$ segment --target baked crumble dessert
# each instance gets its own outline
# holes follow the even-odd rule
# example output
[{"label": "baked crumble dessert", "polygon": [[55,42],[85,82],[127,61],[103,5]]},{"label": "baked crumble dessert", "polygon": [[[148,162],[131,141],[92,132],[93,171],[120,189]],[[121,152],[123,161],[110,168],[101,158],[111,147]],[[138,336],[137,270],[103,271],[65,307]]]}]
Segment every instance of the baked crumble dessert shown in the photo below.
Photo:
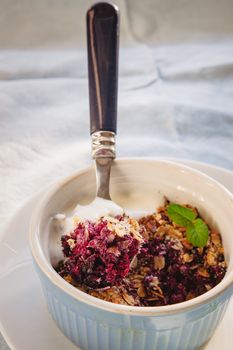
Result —
[{"label": "baked crumble dessert", "polygon": [[220,233],[208,226],[200,216],[196,208],[167,203],[164,207],[159,207],[156,213],[143,217],[138,220],[133,219],[125,215],[113,217],[102,217],[94,223],[87,220],[77,222],[75,229],[71,232],[62,236],[62,244],[64,256],[64,260],[58,263],[56,270],[65,280],[81,290],[93,296],[113,303],[137,306],[159,306],[179,303],[196,297],[208,291],[220,282],[225,275],[227,266],[224,256],[224,251]]}]

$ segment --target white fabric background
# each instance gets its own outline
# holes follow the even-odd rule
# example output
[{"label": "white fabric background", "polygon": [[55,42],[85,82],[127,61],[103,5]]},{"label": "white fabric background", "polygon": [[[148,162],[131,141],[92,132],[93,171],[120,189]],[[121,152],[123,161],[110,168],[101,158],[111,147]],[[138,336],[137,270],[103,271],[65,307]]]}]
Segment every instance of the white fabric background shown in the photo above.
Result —
[{"label": "white fabric background", "polygon": [[[121,32],[117,155],[122,157],[127,156],[145,156],[176,157],[203,161],[233,170],[233,23],[232,19],[233,0],[175,0],[120,0],[114,2],[119,5],[121,12]],[[83,168],[91,163],[90,150],[87,72],[85,40],[85,12],[92,2],[84,0],[0,0],[0,205],[0,236],[6,223],[22,203],[45,185],[74,170]],[[0,349],[6,348],[2,341]]]}]

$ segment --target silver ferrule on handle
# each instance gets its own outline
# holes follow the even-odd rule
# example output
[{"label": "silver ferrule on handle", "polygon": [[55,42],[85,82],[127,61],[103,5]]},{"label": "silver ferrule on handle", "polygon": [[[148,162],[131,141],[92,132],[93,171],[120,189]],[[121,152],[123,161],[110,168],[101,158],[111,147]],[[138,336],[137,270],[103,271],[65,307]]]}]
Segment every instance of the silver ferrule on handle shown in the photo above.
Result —
[{"label": "silver ferrule on handle", "polygon": [[95,160],[96,170],[96,183],[97,191],[96,196],[102,198],[110,200],[109,185],[111,168],[112,162],[115,157],[115,133],[110,131],[97,131],[92,134],[92,156]]},{"label": "silver ferrule on handle", "polygon": [[96,132],[95,132],[91,135],[92,139],[92,156],[94,159],[101,158],[110,158],[114,159],[116,155],[115,150],[115,133],[110,131],[98,131]]}]

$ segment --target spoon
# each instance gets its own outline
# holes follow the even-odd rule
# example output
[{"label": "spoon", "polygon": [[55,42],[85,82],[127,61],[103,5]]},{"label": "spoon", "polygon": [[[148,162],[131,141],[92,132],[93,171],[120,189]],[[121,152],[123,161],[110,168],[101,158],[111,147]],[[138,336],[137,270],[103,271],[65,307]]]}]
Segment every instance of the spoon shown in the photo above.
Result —
[{"label": "spoon", "polygon": [[[92,139],[92,155],[95,161],[96,179],[96,198],[88,205],[83,206],[78,204],[70,217],[60,213],[53,218],[53,227],[55,232],[52,236],[54,240],[60,235],[60,239],[56,241],[59,245],[57,251],[55,244],[51,246],[53,259],[52,263],[54,267],[62,259],[61,234],[73,231],[73,217],[95,222],[99,217],[120,215],[124,213],[123,209],[111,200],[109,188],[111,168],[115,155],[115,141],[117,112],[118,54],[119,24],[118,9],[113,5],[106,3],[97,3],[87,11],[87,36],[88,58],[89,86],[90,118],[90,131]],[[120,281],[124,277],[140,248],[143,238],[140,234],[137,225],[133,226],[131,219],[111,224],[111,218],[109,222],[115,230],[114,234],[105,232],[104,237],[100,234],[96,241],[92,236],[88,236],[94,245],[95,251],[91,256],[86,243],[81,247],[82,242],[81,238],[83,233],[82,228],[76,232],[76,237],[80,234],[78,242],[71,239],[75,245],[73,254],[77,259],[78,269],[71,263],[71,269],[75,267],[75,275],[78,271],[77,278],[82,278],[90,288],[101,289]],[[110,238],[111,248],[107,245]],[[88,259],[83,258],[87,252]],[[92,263],[88,263],[90,258]],[[109,253],[108,249],[112,249]]]},{"label": "spoon", "polygon": [[56,266],[58,262],[64,258],[61,243],[61,235],[69,232],[73,230],[73,215],[84,220],[96,221],[100,216],[114,216],[123,214],[123,209],[111,200],[109,189],[111,168],[115,155],[115,140],[117,116],[118,59],[119,21],[119,16],[117,6],[106,3],[97,3],[89,9],[86,16],[89,84],[90,122],[90,132],[92,140],[92,155],[95,161],[96,183],[96,197],[89,205],[82,205],[78,204],[73,211],[72,216],[67,216],[64,214],[59,214],[55,215],[52,221],[52,229],[50,249],[51,253],[53,266]]},{"label": "spoon", "polygon": [[84,219],[94,220],[101,216],[110,215],[115,216],[123,213],[123,209],[111,200],[109,189],[111,168],[113,160],[115,157],[115,139],[117,119],[117,99],[118,77],[118,58],[119,26],[119,16],[118,8],[114,5],[106,3],[97,3],[88,10],[86,19],[87,21],[87,37],[88,59],[89,87],[90,121],[90,131],[92,139],[92,156],[95,161],[96,183],[97,188],[96,197],[88,206],[77,205],[74,211],[77,216]]}]

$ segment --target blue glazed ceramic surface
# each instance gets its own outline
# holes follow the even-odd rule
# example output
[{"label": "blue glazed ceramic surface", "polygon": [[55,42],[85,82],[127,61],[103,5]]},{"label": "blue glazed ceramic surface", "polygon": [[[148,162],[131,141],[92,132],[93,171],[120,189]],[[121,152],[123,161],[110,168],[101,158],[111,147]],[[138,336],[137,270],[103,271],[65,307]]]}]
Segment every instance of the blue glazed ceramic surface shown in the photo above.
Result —
[{"label": "blue glazed ceramic surface", "polygon": [[83,350],[117,350],[121,349],[128,350],[192,350],[197,349],[211,337],[223,316],[229,301],[228,295],[224,295],[213,301],[191,311],[167,316],[139,316],[119,314],[99,309],[89,305],[85,305],[58,289],[40,272],[40,276],[49,310],[54,320],[65,335],[73,342]]}]

